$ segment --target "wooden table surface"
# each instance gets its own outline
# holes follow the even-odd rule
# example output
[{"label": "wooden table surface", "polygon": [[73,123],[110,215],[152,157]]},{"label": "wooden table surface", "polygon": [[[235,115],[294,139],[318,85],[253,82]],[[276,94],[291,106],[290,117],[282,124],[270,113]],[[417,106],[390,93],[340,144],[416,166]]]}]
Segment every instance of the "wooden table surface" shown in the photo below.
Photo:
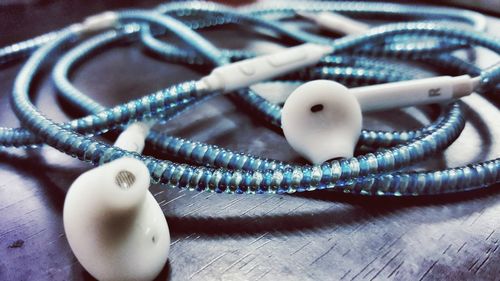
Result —
[{"label": "wooden table surface", "polygon": [[[153,185],[152,190],[164,211],[170,227],[172,243],[169,261],[158,280],[443,280],[500,280],[500,186],[496,185],[487,190],[453,195],[416,198],[373,198],[343,195],[326,191],[292,195],[263,195],[253,196],[200,193]],[[0,280],[92,280],[74,257],[65,238],[62,222],[62,208],[66,190],[77,176],[90,167],[49,147],[34,149],[0,149]],[[101,53],[79,67],[72,76],[78,88],[106,105],[113,105],[154,91],[184,80],[198,78],[201,74],[183,66],[170,64],[147,55],[138,46],[121,46]],[[217,97],[167,123],[164,129],[175,135],[215,144],[235,150],[283,160],[297,160],[299,156],[291,150],[282,136],[227,98]],[[5,45],[55,29],[102,10],[137,5],[133,0],[108,3],[104,1],[10,1],[0,4],[0,45]],[[429,168],[446,167],[500,157],[500,114],[496,107],[476,94],[465,99],[468,123],[460,138],[449,149],[421,165]],[[365,122],[365,127],[402,129],[419,127],[426,118],[415,110],[405,110],[370,115]],[[19,65],[9,65],[0,69],[0,123],[5,126],[18,126],[17,119],[10,109],[9,96]],[[36,102],[40,109],[56,121],[68,120],[67,112],[63,112],[50,80],[43,76],[36,85]],[[223,30],[210,30],[202,33],[215,40],[217,46],[245,47],[245,40],[232,40],[236,34],[242,38],[255,36],[250,30],[240,30],[230,27]],[[500,25],[498,19],[490,19],[490,32],[500,33]],[[480,53],[479,61],[490,63],[499,58]],[[152,8],[157,1],[143,1],[140,6]]]}]

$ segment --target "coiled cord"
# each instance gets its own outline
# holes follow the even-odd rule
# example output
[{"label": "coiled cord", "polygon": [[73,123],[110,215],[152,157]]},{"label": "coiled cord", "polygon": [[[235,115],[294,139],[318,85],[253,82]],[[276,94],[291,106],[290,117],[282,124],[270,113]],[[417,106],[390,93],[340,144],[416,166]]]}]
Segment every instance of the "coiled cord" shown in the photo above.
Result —
[{"label": "coiled cord", "polygon": [[[52,76],[55,85],[66,100],[90,115],[62,124],[55,123],[39,112],[30,100],[29,93],[33,79],[46,60],[62,48],[82,39],[81,29],[76,25],[37,38],[25,43],[0,49],[0,62],[9,62],[22,57],[36,49],[17,75],[12,96],[13,107],[24,128],[0,128],[0,146],[26,146],[44,143],[84,161],[100,164],[122,157],[134,157],[144,161],[150,171],[153,182],[197,190],[234,193],[285,193],[321,189],[331,189],[349,193],[372,195],[418,195],[447,193],[481,188],[500,181],[500,158],[477,164],[437,171],[423,172],[397,172],[402,168],[418,162],[444,149],[458,137],[466,123],[459,102],[443,107],[441,115],[429,125],[418,130],[395,132],[373,131],[363,130],[359,144],[379,149],[375,152],[347,159],[329,161],[319,165],[297,165],[231,151],[220,147],[170,136],[152,129],[147,139],[148,144],[159,152],[182,158],[191,165],[163,160],[126,151],[96,140],[90,137],[138,121],[152,119],[167,120],[194,104],[217,94],[209,91],[200,83],[194,81],[182,83],[121,105],[106,109],[76,89],[68,79],[68,74],[75,63],[90,56],[94,50],[107,47],[120,39],[138,40],[150,50],[171,61],[194,65],[217,66],[256,55],[252,53],[236,50],[220,50],[193,30],[230,23],[247,23],[276,32],[278,36],[300,42],[311,42],[331,45],[334,51],[317,65],[276,79],[285,82],[318,79],[333,79],[350,86],[364,85],[412,79],[412,72],[403,72],[396,66],[376,60],[373,56],[428,61],[434,59],[462,74],[481,75],[481,92],[485,93],[497,86],[500,79],[500,66],[483,71],[447,53],[465,46],[481,46],[500,54],[500,40],[490,38],[482,33],[439,24],[435,18],[445,18],[467,23],[480,30],[484,28],[484,18],[476,13],[461,10],[374,3],[327,2],[268,3],[256,5],[237,10],[219,5],[196,2],[163,4],[155,11],[123,11],[118,13],[120,26],[85,40],[60,58],[56,64]],[[413,22],[382,25],[358,36],[347,36],[336,40],[287,28],[269,16],[280,18],[294,16],[296,11],[338,11],[357,16],[400,16],[413,19],[432,19],[432,22]],[[268,102],[250,89],[240,89],[237,97],[275,126],[280,127],[280,106]],[[166,32],[173,33],[192,49],[185,51],[159,40],[156,36]],[[420,39],[430,40],[428,45],[415,47],[415,42]],[[179,20],[164,14],[176,15]]]}]

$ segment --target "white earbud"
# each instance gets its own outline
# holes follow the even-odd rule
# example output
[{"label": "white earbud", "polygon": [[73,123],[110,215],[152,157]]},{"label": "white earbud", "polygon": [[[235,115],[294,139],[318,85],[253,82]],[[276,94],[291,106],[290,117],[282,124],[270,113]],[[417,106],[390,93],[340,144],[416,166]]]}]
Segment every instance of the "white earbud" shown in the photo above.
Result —
[{"label": "white earbud", "polygon": [[338,83],[327,80],[316,80],[304,84],[297,88],[288,98],[283,106],[281,119],[283,132],[289,144],[300,154],[313,163],[318,164],[333,158],[347,158],[352,156],[362,128],[362,113],[359,103],[346,87]]},{"label": "white earbud", "polygon": [[152,195],[148,190],[150,182],[150,173],[142,161],[131,158],[122,158],[88,171],[77,178],[68,191],[65,201],[63,215],[65,233],[72,250],[79,261],[90,274],[99,280],[153,280],[163,268],[168,256],[170,239],[167,222],[161,209]]},{"label": "white earbud", "polygon": [[317,80],[306,83],[298,87],[287,97],[282,110],[282,128],[285,136],[290,145],[298,152],[313,163],[318,164],[332,158],[345,157],[352,157],[361,130],[362,112],[371,111],[431,103],[447,102],[470,94],[476,86],[478,79],[465,75],[456,77],[444,76],[348,89],[339,83],[327,80]]},{"label": "white earbud", "polygon": [[[93,276],[99,280],[152,280],[159,274],[167,261],[170,243],[169,229],[164,215],[153,195],[149,192],[150,174],[146,166],[142,161],[132,158],[121,158],[90,170],[79,176],[71,186],[66,196],[63,213],[64,227],[67,239],[74,254],[85,269]],[[144,140],[153,123],[136,122],[122,132],[114,145],[132,151],[141,152],[144,145]]]}]

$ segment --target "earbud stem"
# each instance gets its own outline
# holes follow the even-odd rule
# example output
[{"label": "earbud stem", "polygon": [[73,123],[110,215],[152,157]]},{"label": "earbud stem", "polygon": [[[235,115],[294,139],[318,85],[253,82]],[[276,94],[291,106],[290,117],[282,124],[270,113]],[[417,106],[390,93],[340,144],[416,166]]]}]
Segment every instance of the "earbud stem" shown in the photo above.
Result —
[{"label": "earbud stem", "polygon": [[472,93],[474,85],[474,80],[468,75],[456,76],[458,77],[444,76],[382,84],[364,87],[352,88],[349,90],[358,100],[361,106],[363,112],[382,110],[395,108],[434,103],[448,102],[468,95]]}]

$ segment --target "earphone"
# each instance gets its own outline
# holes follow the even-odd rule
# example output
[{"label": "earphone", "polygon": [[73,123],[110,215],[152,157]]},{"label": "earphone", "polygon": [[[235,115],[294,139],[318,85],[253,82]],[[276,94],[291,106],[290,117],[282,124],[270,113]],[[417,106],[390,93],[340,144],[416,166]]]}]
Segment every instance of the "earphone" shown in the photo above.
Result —
[{"label": "earphone", "polygon": [[167,259],[170,245],[169,229],[162,210],[148,189],[150,184],[149,173],[142,161],[132,158],[121,158],[86,172],[77,178],[70,188],[66,196],[63,214],[65,233],[72,250],[78,260],[90,274],[99,280],[153,280],[163,268]]},{"label": "earphone", "polygon": [[[149,190],[150,180],[149,171],[142,161],[132,158],[120,158],[111,162],[93,169],[79,176],[70,187],[66,196],[63,213],[63,217],[65,233],[72,250],[79,261],[91,275],[100,280],[153,280],[163,268],[167,260],[170,244],[170,237],[168,225],[160,207]],[[129,151],[141,153],[144,147],[144,141],[150,129],[154,125],[153,121],[132,123],[119,135],[114,145]]]},{"label": "earphone", "polygon": [[478,79],[473,79],[467,75],[456,77],[438,77],[416,80],[399,82],[349,89],[339,84],[329,80],[317,80],[306,83],[295,89],[284,102],[282,113],[282,126],[284,134],[288,142],[295,150],[315,164],[320,164],[329,159],[340,158],[349,158],[353,156],[353,152],[361,131],[362,112],[380,110],[432,103],[448,102],[471,94]]},{"label": "earphone", "polygon": [[300,154],[314,164],[320,164],[330,159],[341,158],[351,158],[362,128],[362,112],[359,103],[353,95],[349,94],[347,88],[340,84],[329,80],[315,80],[301,85],[287,98],[282,111],[282,129],[288,143]]},{"label": "earphone", "polygon": [[[407,144],[359,157],[350,158],[353,152],[341,155],[309,160],[318,164],[301,166],[238,153],[200,143],[190,142],[159,133],[139,126],[129,125],[138,129],[137,138],[127,147],[120,145],[111,146],[74,133],[95,134],[135,122],[172,116],[198,101],[220,92],[240,91],[239,97],[250,104],[273,124],[285,128],[286,119],[279,106],[268,103],[244,87],[282,75],[291,80],[299,78],[303,80],[325,79],[334,80],[344,77],[361,80],[371,76],[357,71],[371,64],[361,59],[350,61],[359,68],[336,67],[333,54],[341,54],[359,45],[370,44],[376,45],[379,39],[388,39],[401,34],[440,36],[463,40],[489,47],[498,52],[498,42],[479,33],[469,32],[458,33],[453,29],[431,23],[405,24],[382,27],[358,37],[344,38],[334,42],[326,41],[318,42],[317,38],[311,38],[311,43],[288,49],[282,52],[231,64],[225,64],[232,58],[245,59],[246,53],[222,53],[207,41],[179,22],[156,12],[126,11],[118,13],[108,13],[103,17],[55,33],[52,41],[44,43],[28,61],[18,77],[13,99],[16,112],[28,130],[3,130],[0,137],[3,145],[28,145],[34,143],[46,143],[86,161],[111,165],[100,167],[107,170],[120,159],[139,158],[151,173],[152,181],[199,190],[239,193],[281,193],[328,188],[369,195],[413,195],[448,192],[481,187],[498,181],[498,159],[470,167],[460,167],[452,173],[448,171],[408,174],[392,172],[402,166],[411,164],[444,148],[458,136],[464,120],[459,106],[454,104],[445,107],[442,117],[424,129],[404,134],[391,134],[390,144]],[[33,76],[44,59],[60,46],[103,29],[112,29],[92,37],[81,46],[79,55],[85,55],[90,50],[121,37],[137,38],[140,32],[148,32],[138,27],[137,22],[154,24],[180,35],[192,48],[191,53],[180,53],[176,50],[165,52],[177,59],[193,59],[190,54],[195,54],[204,64],[220,66],[200,80],[180,84],[108,110],[87,100],[80,99],[79,93],[62,91],[88,112],[88,116],[64,125],[59,125],[44,119],[31,104],[27,94]],[[375,110],[392,103],[391,107],[412,105],[416,102],[445,102],[469,94],[473,88],[482,91],[496,85],[498,71],[494,68],[480,73],[470,68],[470,76],[447,77],[425,82],[409,81],[403,89],[412,89],[418,98],[410,102],[394,84],[375,86],[371,90],[351,88],[347,94],[345,87],[327,86],[326,94],[333,89],[355,97],[360,109],[352,111]],[[163,161],[131,152],[140,150],[146,137],[148,142],[172,155],[180,156],[190,163],[196,163],[200,166]],[[360,142],[380,146],[388,141],[379,135],[373,136],[366,132],[358,132]],[[403,75],[383,75],[382,70],[379,75],[372,75],[369,83],[379,83],[408,78]],[[175,3],[161,8],[194,13],[204,13],[189,4]],[[240,12],[227,13],[223,20],[235,20]],[[266,9],[257,9],[245,15],[247,20]],[[396,179],[408,188],[404,190],[390,184]],[[196,26],[210,23],[211,17],[202,17]],[[284,112],[294,96],[301,97],[299,91],[285,101]],[[74,62],[70,57],[62,63],[63,68]],[[57,88],[63,78],[54,73]],[[470,185],[460,185],[459,178],[466,178]],[[273,22],[265,20],[273,30],[279,31]],[[445,56],[435,61],[452,63]],[[129,144],[129,137],[120,137],[122,143]],[[313,108],[316,104],[303,107],[311,113]],[[352,147],[358,138],[354,135],[350,141]],[[348,54],[338,57],[342,60],[349,60]],[[378,95],[391,92],[386,99]],[[287,31],[297,38],[303,35]],[[364,48],[358,48],[358,52],[365,52]],[[315,112],[327,111],[323,103],[323,109]],[[108,173],[112,179],[116,173]],[[457,64],[462,68],[467,64]]]}]

